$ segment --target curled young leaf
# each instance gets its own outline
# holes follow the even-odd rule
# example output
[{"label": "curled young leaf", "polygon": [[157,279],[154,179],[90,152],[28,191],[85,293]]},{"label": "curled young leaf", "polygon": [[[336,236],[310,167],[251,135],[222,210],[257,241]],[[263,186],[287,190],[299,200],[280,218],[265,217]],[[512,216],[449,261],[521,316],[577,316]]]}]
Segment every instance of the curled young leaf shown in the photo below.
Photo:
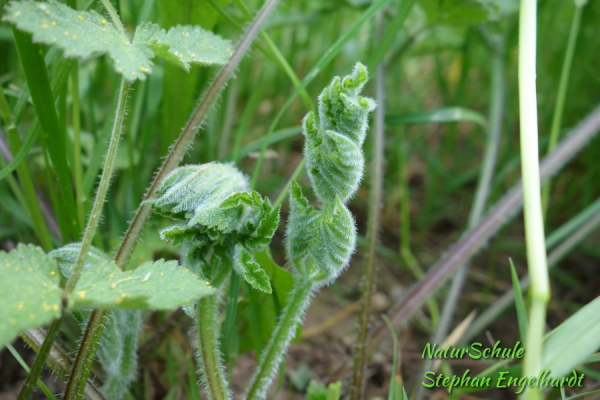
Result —
[{"label": "curled young leaf", "polygon": [[211,209],[219,206],[223,200],[237,192],[248,190],[249,186],[247,178],[230,164],[210,163],[208,164],[183,166],[174,170],[165,178],[157,192],[157,197],[146,201],[145,204],[150,204],[157,212],[175,219],[188,221],[188,225],[195,225],[189,221],[197,215],[201,215]]},{"label": "curled young leaf", "polygon": [[234,249],[233,261],[233,265],[236,271],[255,289],[268,293],[272,293],[272,291],[268,275],[254,259],[254,258],[241,244],[237,244]]},{"label": "curled young leaf", "polygon": [[333,79],[329,86],[324,89],[319,97],[318,122],[314,113],[308,113],[303,122],[303,132],[306,138],[305,153],[308,173],[317,196],[325,203],[332,203],[337,196],[344,202],[356,191],[362,177],[364,166],[364,158],[362,152],[362,146],[365,138],[368,125],[368,115],[375,107],[375,103],[372,99],[361,97],[359,94],[368,79],[367,69],[361,64],[357,62],[352,73],[344,78],[337,77]]},{"label": "curled young leaf", "polygon": [[[312,279],[327,284],[335,280],[347,266],[354,251],[356,243],[356,230],[354,221],[351,214],[344,204],[338,199],[333,203],[326,204],[322,211],[316,211],[309,205],[300,188],[296,183],[292,182],[290,193],[290,214],[286,234],[286,243],[288,255],[292,264],[299,273],[311,273],[316,270],[319,274]],[[306,266],[310,266],[310,270],[305,270]]]}]

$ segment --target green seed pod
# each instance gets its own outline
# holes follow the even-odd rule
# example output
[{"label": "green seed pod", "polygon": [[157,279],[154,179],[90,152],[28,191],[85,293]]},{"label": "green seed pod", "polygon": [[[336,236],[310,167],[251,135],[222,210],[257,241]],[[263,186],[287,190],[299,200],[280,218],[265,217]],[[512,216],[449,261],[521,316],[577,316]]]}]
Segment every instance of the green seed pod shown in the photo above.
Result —
[{"label": "green seed pod", "polygon": [[375,103],[372,99],[359,96],[361,90],[368,79],[367,69],[362,64],[357,63],[352,73],[344,78],[337,77],[333,79],[329,86],[324,89],[319,97],[318,121],[313,113],[308,113],[303,122],[303,132],[306,138],[305,153],[308,173],[315,191],[319,199],[326,203],[333,203],[338,196],[343,203],[356,191],[362,177],[364,166],[364,159],[362,148],[368,125],[368,113],[375,108]]}]

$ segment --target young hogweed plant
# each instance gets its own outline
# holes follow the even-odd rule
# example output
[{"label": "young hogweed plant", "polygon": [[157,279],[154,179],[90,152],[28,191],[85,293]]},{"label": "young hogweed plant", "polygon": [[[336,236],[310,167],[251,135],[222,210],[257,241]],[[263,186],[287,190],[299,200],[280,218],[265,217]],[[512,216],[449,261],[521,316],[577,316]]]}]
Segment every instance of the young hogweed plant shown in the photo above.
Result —
[{"label": "young hogweed plant", "polygon": [[344,78],[336,77],[323,91],[319,97],[318,118],[312,111],[303,120],[303,133],[306,139],[304,151],[309,176],[317,197],[322,203],[318,210],[312,207],[302,193],[300,186],[296,182],[291,182],[290,199],[290,212],[286,233],[286,251],[296,282],[287,304],[267,346],[261,354],[257,368],[246,395],[247,399],[264,399],[271,382],[310,302],[311,295],[321,287],[332,283],[348,265],[355,248],[356,240],[356,229],[352,215],[345,204],[358,188],[363,173],[364,159],[362,148],[368,125],[368,113],[375,108],[375,101],[359,95],[368,78],[367,69],[357,62],[352,73]]},{"label": "young hogweed plant", "polygon": [[[310,179],[321,205],[317,210],[310,205],[297,183],[292,182],[290,196],[291,208],[286,234],[287,255],[296,280],[293,290],[269,342],[260,357],[257,370],[246,394],[247,399],[264,399],[268,388],[307,308],[312,294],[322,286],[332,283],[347,266],[355,249],[356,235],[354,220],[345,204],[358,188],[364,168],[363,143],[366,135],[368,114],[375,106],[374,100],[358,95],[368,78],[367,69],[359,62],[349,76],[335,78],[319,97],[318,118],[312,111],[303,120],[303,131],[306,139],[305,152]],[[253,253],[268,245],[279,223],[279,208],[273,208],[269,200],[250,190],[247,179],[231,165],[213,163],[197,166],[184,166],[173,171],[163,182],[156,198],[148,201],[159,213],[178,220],[177,224],[162,230],[160,234],[163,239],[175,244],[183,243],[183,263],[213,287],[222,288],[231,268],[256,289],[271,293],[271,288],[267,274],[254,259]],[[219,349],[218,294],[200,299],[196,305],[198,352],[202,383],[209,399],[231,399]]]}]

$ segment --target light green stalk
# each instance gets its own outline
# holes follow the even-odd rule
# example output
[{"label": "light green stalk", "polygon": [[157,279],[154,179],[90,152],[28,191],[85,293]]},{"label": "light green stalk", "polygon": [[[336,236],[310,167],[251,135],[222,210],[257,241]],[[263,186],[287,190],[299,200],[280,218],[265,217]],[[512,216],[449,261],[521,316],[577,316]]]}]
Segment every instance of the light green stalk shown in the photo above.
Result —
[{"label": "light green stalk", "polygon": [[[540,189],[540,179],[538,153],[538,130],[536,84],[536,24],[537,0],[522,0],[519,19],[519,98],[520,120],[520,136],[522,163],[522,179],[524,202],[524,216],[528,267],[532,282],[530,293],[531,303],[523,372],[523,377],[537,376],[541,364],[542,348],[547,304],[550,298],[550,292]],[[527,400],[541,399],[541,392],[538,388],[526,390],[522,397]]]}]

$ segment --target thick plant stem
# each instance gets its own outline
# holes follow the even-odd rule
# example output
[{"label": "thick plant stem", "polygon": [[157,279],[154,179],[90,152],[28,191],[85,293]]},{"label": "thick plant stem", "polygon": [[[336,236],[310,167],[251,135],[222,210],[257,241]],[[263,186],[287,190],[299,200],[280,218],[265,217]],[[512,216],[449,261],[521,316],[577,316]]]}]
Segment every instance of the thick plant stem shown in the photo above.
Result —
[{"label": "thick plant stem", "polygon": [[[362,273],[360,306],[358,316],[358,333],[353,350],[353,371],[350,383],[350,400],[358,400],[363,397],[364,387],[364,372],[367,356],[366,352],[368,340],[371,314],[371,302],[373,289],[379,226],[383,187],[383,173],[385,132],[385,124],[384,120],[385,114],[385,70],[384,63],[380,62],[376,72],[376,101],[378,105],[375,112],[375,118],[373,156],[373,170],[371,180],[371,197],[369,203],[367,242],[366,257]],[[382,26],[383,18],[381,12],[376,17],[378,28]]]},{"label": "thick plant stem", "polygon": [[219,339],[220,331],[218,323],[218,295],[213,295],[199,299],[197,306],[197,343],[198,347],[197,358],[199,362],[200,372],[203,389],[209,400],[226,400],[231,399],[219,348]]},{"label": "thick plant stem", "polygon": [[[550,138],[548,144],[547,153],[551,153],[554,149],[558,141],[568,86],[575,49],[576,41],[580,26],[583,7],[587,1],[575,1],[575,10],[572,22],[566,51],[564,59],[559,83],[550,132]],[[542,193],[542,201],[544,216],[546,216],[551,188],[551,180],[544,185]]]},{"label": "thick plant stem", "polygon": [[88,221],[81,244],[77,260],[71,275],[68,280],[63,293],[63,297],[65,301],[74,288],[82,274],[85,259],[92,242],[101,217],[104,204],[109,187],[114,168],[117,153],[125,116],[127,98],[128,84],[123,78],[119,90],[117,108],[115,114],[111,136],[103,170],[95,199],[92,208],[91,214]]},{"label": "thick plant stem", "polygon": [[[147,192],[144,201],[152,198],[165,176],[173,170],[180,162],[192,143],[196,132],[204,121],[208,112],[253,41],[268,17],[277,4],[279,0],[267,0],[237,46],[229,62],[221,69],[198,105],[191,115],[187,123],[155,177]],[[122,242],[115,259],[118,266],[124,268],[133,250],[151,210],[150,206],[142,204],[138,209],[131,224],[128,229]]]},{"label": "thick plant stem", "polygon": [[[541,363],[546,307],[550,297],[549,279],[546,255],[544,229],[540,188],[540,178],[538,154],[538,130],[536,84],[536,25],[537,0],[522,0],[519,19],[519,92],[520,134],[522,165],[522,177],[527,258],[529,273],[533,281],[530,292],[531,300],[523,374],[524,378],[538,375]],[[541,399],[541,392],[538,388],[532,389],[528,388],[521,397],[530,400]]]},{"label": "thick plant stem", "polygon": [[60,328],[62,317],[54,320],[49,327],[44,341],[39,351],[34,363],[29,372],[19,395],[18,400],[26,400],[30,399],[34,389],[37,387],[38,380],[48,357]]},{"label": "thick plant stem", "polygon": [[250,400],[262,400],[266,399],[267,391],[277,371],[291,341],[295,335],[298,325],[302,320],[305,312],[308,306],[313,288],[313,283],[308,277],[300,276],[296,282],[287,304],[273,332],[270,340],[261,355],[257,368],[249,386],[245,399]]}]

